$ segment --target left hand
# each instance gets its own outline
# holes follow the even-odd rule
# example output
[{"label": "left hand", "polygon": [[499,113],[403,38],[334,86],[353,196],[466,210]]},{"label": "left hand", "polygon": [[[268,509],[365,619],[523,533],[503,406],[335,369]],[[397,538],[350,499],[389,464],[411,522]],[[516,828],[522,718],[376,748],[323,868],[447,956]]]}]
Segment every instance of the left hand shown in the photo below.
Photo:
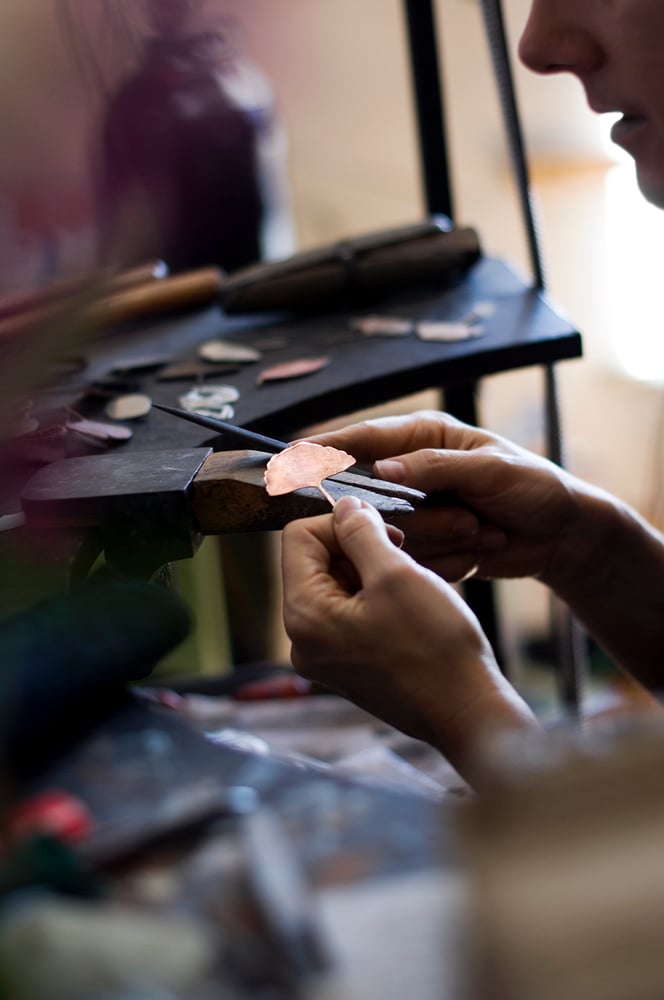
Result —
[{"label": "left hand", "polygon": [[[405,533],[405,549],[421,563],[451,582],[476,572],[481,578],[538,577],[554,587],[561,552],[564,548],[563,571],[586,573],[585,544],[593,536],[596,522],[594,504],[589,519],[582,518],[588,488],[552,463],[490,432],[465,424],[446,413],[425,411],[368,420],[309,439],[321,445],[330,445],[349,452],[359,463],[373,463],[374,473],[381,479],[413,487],[430,495],[441,491],[456,496],[458,503],[436,507],[420,507],[414,512],[394,520]],[[571,561],[578,552],[579,563]]]}]

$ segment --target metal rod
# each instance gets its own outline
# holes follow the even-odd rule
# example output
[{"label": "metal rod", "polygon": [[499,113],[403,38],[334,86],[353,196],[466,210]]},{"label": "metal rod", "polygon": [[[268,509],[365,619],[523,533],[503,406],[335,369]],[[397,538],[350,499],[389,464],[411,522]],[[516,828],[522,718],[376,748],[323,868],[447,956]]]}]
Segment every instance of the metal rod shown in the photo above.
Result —
[{"label": "metal rod", "polygon": [[453,219],[453,205],[447,149],[442,78],[439,66],[434,8],[432,0],[404,0],[404,10],[408,31],[410,64],[415,97],[415,104],[426,205],[429,214],[443,214]]},{"label": "metal rod", "polygon": [[488,42],[502,110],[504,124],[507,136],[514,174],[517,182],[519,199],[536,288],[542,290],[545,283],[542,258],[530,188],[530,181],[524,141],[514,85],[504,20],[500,0],[481,0]]},{"label": "metal rod", "polygon": [[212,417],[208,417],[194,412],[152,402],[152,407],[182,418],[205,428],[215,431],[219,434],[224,436],[230,441],[252,446],[266,452],[273,453],[278,453],[289,447],[288,443],[280,441]]}]

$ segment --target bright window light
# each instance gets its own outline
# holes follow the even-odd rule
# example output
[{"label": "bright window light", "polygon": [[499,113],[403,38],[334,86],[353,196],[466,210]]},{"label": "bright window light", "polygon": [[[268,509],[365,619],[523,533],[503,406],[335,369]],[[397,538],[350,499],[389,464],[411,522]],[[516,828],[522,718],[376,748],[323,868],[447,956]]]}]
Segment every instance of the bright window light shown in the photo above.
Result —
[{"label": "bright window light", "polygon": [[611,353],[615,364],[622,372],[635,379],[652,383],[664,383],[664,317],[662,313],[662,248],[664,244],[664,212],[645,201],[637,186],[632,158],[610,142],[608,131],[616,118],[612,117],[605,130],[607,152],[616,163],[607,173],[605,189],[606,225],[607,283],[606,291]]}]

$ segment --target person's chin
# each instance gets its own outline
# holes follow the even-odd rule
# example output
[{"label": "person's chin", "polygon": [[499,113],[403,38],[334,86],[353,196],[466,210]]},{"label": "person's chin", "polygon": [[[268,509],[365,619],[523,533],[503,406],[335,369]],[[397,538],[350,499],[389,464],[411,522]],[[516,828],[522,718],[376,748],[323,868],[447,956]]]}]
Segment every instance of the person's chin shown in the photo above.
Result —
[{"label": "person's chin", "polygon": [[661,169],[654,171],[640,166],[636,163],[636,175],[639,188],[644,197],[652,204],[659,208],[664,209],[664,161],[663,159]]}]

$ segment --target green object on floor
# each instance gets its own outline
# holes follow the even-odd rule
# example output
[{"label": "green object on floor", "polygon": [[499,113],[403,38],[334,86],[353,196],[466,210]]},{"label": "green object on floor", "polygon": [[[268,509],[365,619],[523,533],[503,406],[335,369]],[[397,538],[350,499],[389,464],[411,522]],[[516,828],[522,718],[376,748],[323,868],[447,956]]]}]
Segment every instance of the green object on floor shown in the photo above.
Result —
[{"label": "green object on floor", "polygon": [[94,899],[102,897],[105,892],[104,882],[100,876],[81,861],[79,857],[57,839],[43,834],[37,834],[16,843],[0,867],[0,898],[24,889],[37,887],[70,896]]}]

